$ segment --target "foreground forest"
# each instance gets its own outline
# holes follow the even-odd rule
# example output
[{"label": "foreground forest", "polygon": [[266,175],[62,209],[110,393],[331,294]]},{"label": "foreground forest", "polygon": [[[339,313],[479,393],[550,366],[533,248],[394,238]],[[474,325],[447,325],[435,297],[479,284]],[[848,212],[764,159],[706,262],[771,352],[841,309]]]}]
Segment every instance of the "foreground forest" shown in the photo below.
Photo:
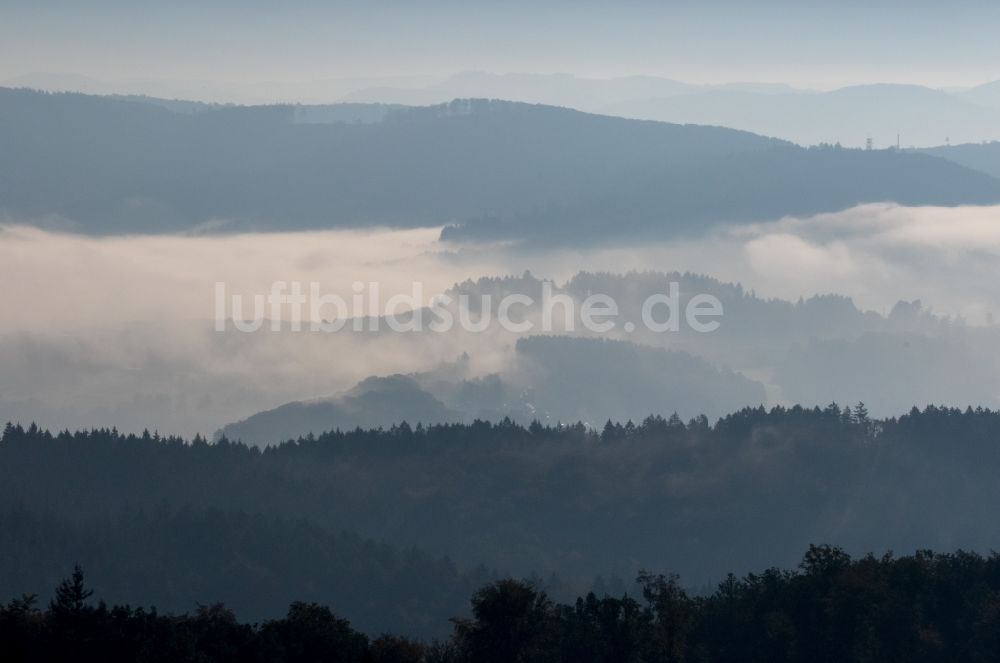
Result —
[{"label": "foreground forest", "polygon": [[860,406],[747,408],[717,420],[651,417],[640,423],[608,423],[599,432],[582,425],[521,425],[508,421],[429,426],[401,424],[386,430],[335,431],[258,449],[235,442],[124,434],[111,430],[53,434],[31,426],[7,425],[0,446],[0,595],[12,596],[51,589],[75,562],[86,568],[97,592],[110,603],[154,606],[173,612],[189,611],[195,603],[225,602],[243,619],[257,622],[279,617],[280,607],[297,600],[327,604],[365,633],[388,631],[423,637],[444,637],[451,617],[462,614],[474,589],[506,575],[529,577],[559,601],[594,591],[618,596],[637,590],[631,579],[637,568],[679,573],[688,587],[701,591],[726,573],[795,565],[795,553],[814,542],[835,542],[853,555],[882,550],[991,550],[997,546],[993,518],[1000,491],[994,479],[1000,468],[1000,412],[929,407],[896,418],[874,419]]},{"label": "foreground forest", "polygon": [[740,578],[729,575],[704,597],[688,594],[675,576],[639,572],[640,596],[586,595],[569,604],[556,603],[530,582],[504,579],[481,586],[471,597],[471,617],[454,619],[452,635],[432,643],[391,635],[365,636],[324,605],[293,601],[284,617],[253,624],[243,623],[224,604],[199,605],[194,613],[166,614],[150,609],[96,603],[79,567],[57,587],[53,600],[43,609],[30,594],[0,606],[0,645],[7,661],[53,660],[96,661],[244,662],[321,661],[388,663],[496,663],[562,661],[577,663],[783,662],[996,661],[1000,655],[1000,554],[985,558],[972,553],[936,554],[924,550],[898,559],[891,554],[854,559],[836,547],[811,545],[794,572],[772,568]]}]

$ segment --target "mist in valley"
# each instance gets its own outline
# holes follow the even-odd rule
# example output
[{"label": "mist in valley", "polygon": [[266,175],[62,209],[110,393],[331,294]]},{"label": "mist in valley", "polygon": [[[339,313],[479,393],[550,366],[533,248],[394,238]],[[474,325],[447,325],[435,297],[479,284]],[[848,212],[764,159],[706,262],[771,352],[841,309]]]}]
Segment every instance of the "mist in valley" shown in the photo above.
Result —
[{"label": "mist in valley", "polygon": [[[494,288],[494,306],[502,294],[527,293],[540,300],[540,278],[580,301],[595,291],[610,295],[637,320],[641,293],[667,292],[670,281],[680,279],[689,291],[739,286],[744,295],[721,294],[726,313],[716,334],[611,331],[610,338],[690,354],[716,369],[734,371],[762,387],[766,404],[864,399],[878,415],[891,415],[913,403],[996,405],[997,346],[992,314],[1000,308],[997,261],[1000,244],[993,207],[910,208],[886,204],[862,206],[839,213],[722,228],[703,238],[588,249],[533,249],[515,244],[456,244],[438,240],[438,229],[94,238],[9,225],[2,230],[0,265],[4,278],[24,284],[9,294],[9,307],[31,313],[2,320],[2,418],[58,429],[110,425],[126,430],[156,429],[177,434],[211,434],[228,424],[289,402],[333,397],[371,376],[424,373],[469,355],[463,380],[497,375],[512,393],[493,407],[460,407],[444,398],[446,410],[459,421],[486,412],[545,418],[523,394],[542,378],[529,378],[516,349],[517,336],[494,325],[484,333],[357,333],[349,327],[333,333],[270,329],[270,321],[257,332],[215,331],[215,283],[225,282],[227,297],[266,295],[275,281],[313,283],[350,301],[355,283],[378,283],[383,301],[395,294],[410,295],[419,280],[425,305],[435,293],[482,293]],[[601,409],[600,398],[578,408],[555,405],[546,412],[553,421],[579,417],[595,426],[610,418],[638,418],[652,412]],[[664,398],[658,407],[688,416],[725,413],[718,403]],[[795,315],[796,302],[831,293],[851,300],[818,301]],[[356,422],[388,426],[395,417],[384,407],[381,416]],[[501,286],[477,283],[481,277],[517,277]],[[674,385],[690,377],[673,373],[660,379]],[[577,360],[583,366],[600,361],[584,353]],[[683,273],[706,275],[719,281],[706,283]],[[330,427],[353,423],[332,418]]]},{"label": "mist in valley", "polygon": [[13,660],[316,660],[479,663],[504,661],[998,660],[1000,548],[994,525],[1000,467],[1000,145],[1000,8],[980,3],[568,3],[214,3],[147,7],[110,0],[86,5],[4,7],[0,31],[0,647]]}]

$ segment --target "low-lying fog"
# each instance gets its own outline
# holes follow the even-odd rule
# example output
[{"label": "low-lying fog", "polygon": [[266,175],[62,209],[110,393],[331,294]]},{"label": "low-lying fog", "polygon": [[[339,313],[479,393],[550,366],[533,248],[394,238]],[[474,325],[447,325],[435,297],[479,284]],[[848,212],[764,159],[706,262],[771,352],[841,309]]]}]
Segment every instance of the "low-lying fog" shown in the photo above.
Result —
[{"label": "low-lying fog", "polygon": [[[346,389],[365,376],[423,370],[467,350],[485,373],[503,364],[511,339],[494,333],[463,336],[460,344],[448,335],[423,334],[411,339],[387,334],[365,339],[344,331],[335,334],[254,332],[220,334],[213,331],[216,283],[225,282],[229,294],[266,294],[274,281],[320,282],[323,293],[337,293],[350,302],[354,282],[378,282],[383,297],[411,291],[414,280],[422,282],[425,299],[471,277],[532,274],[562,282],[582,270],[621,273],[631,270],[690,271],[741,284],[761,296],[795,300],[826,292],[847,295],[861,308],[886,315],[898,300],[919,300],[936,315],[962,317],[972,326],[991,326],[993,313],[1000,311],[1000,207],[908,208],[891,205],[867,205],[840,213],[724,229],[700,239],[602,249],[537,251],[510,246],[458,246],[439,243],[437,229],[365,232],[345,231],[207,236],[131,236],[99,238],[52,233],[10,222],[0,228],[0,278],[8,285],[4,302],[8,314],[0,318],[0,420],[32,421],[49,428],[117,425],[124,430],[156,429],[177,434],[211,433],[226,423],[291,400],[313,398]],[[783,402],[799,401],[795,394],[781,393]]]}]

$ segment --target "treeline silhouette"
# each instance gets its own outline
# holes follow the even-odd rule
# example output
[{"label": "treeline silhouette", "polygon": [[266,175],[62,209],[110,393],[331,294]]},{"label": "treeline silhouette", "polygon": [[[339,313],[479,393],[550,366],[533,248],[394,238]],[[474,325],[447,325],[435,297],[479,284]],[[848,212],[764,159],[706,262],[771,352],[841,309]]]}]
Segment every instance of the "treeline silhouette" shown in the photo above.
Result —
[{"label": "treeline silhouette", "polygon": [[174,615],[147,609],[94,603],[80,567],[57,587],[52,601],[43,610],[31,594],[0,605],[0,645],[7,661],[202,661],[457,663],[565,662],[580,663],[772,663],[801,661],[805,663],[991,661],[1000,659],[1000,556],[969,553],[935,554],[927,550],[903,557],[868,555],[854,560],[838,547],[810,546],[796,571],[772,568],[740,578],[730,574],[709,593],[694,596],[683,588],[677,576],[639,572],[640,596],[587,595],[565,605],[554,601],[530,582],[507,578],[487,583],[472,594],[470,617],[454,619],[453,633],[447,639],[430,643],[393,635],[365,636],[324,605],[293,601],[284,617],[253,624],[243,623],[224,604],[200,605],[194,613]]}]

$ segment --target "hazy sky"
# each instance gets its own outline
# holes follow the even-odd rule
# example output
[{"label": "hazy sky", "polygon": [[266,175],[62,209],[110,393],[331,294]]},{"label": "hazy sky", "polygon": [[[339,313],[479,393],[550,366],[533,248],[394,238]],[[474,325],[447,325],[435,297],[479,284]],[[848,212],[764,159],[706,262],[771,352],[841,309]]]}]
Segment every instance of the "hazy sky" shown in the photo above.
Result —
[{"label": "hazy sky", "polygon": [[293,82],[333,78],[447,74],[473,69],[501,72],[565,72],[593,78],[645,73],[695,82],[776,81],[820,88],[875,81],[911,82],[937,86],[966,86],[1000,78],[1000,3],[965,1],[946,3],[917,1],[761,2],[614,2],[587,0],[543,2],[463,0],[330,2],[176,1],[15,2],[0,0],[0,80],[34,72],[69,72],[104,79],[141,78],[217,81],[230,83]]}]

